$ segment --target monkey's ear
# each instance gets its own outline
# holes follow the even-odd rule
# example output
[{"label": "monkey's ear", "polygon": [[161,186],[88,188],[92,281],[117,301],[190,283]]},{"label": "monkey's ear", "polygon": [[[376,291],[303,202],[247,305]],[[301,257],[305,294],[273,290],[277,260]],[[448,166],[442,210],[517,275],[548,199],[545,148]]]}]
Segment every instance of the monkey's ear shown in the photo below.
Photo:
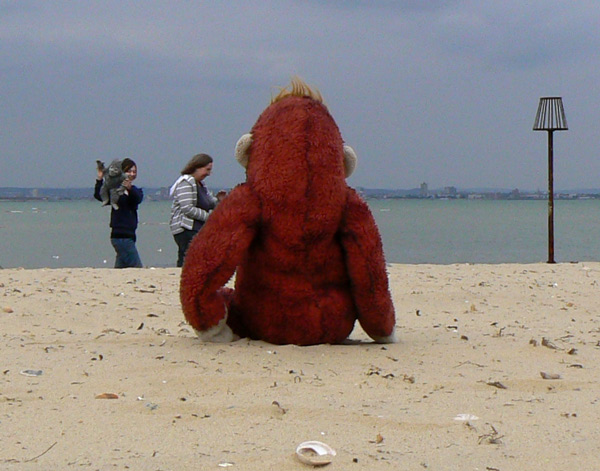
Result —
[{"label": "monkey's ear", "polygon": [[355,151],[349,145],[344,145],[343,149],[344,155],[344,159],[345,177],[347,178],[351,176],[355,169],[357,164],[357,157]]},{"label": "monkey's ear", "polygon": [[235,157],[238,162],[245,168],[247,168],[248,162],[248,153],[250,146],[252,142],[252,134],[247,133],[243,135],[238,141],[235,148]]}]

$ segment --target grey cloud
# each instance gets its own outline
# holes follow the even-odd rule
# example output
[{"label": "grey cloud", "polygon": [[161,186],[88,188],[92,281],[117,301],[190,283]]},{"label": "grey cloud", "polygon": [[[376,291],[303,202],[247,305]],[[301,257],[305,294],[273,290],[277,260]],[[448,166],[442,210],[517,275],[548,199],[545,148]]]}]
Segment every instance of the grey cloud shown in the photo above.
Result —
[{"label": "grey cloud", "polygon": [[489,66],[498,66],[521,69],[542,66],[552,61],[567,65],[590,55],[597,56],[600,48],[600,37],[597,26],[600,21],[600,4],[587,8],[570,3],[557,2],[551,5],[546,2],[540,4],[513,6],[506,2],[502,7],[487,10],[483,7],[453,12],[439,19],[436,38],[443,50],[457,57],[466,57],[470,60]]},{"label": "grey cloud", "polygon": [[[266,105],[275,86],[285,86],[296,73],[321,90],[345,138],[359,153],[359,166],[350,183],[363,186],[408,187],[427,180],[431,185],[471,185],[533,188],[545,185],[544,168],[538,166],[543,144],[530,130],[539,95],[550,92],[564,95],[571,131],[560,136],[556,146],[567,146],[574,161],[586,161],[590,170],[598,139],[588,123],[596,113],[593,103],[600,47],[596,29],[599,7],[591,1],[566,3],[556,0],[530,2],[430,1],[356,1],[141,2],[87,1],[0,2],[0,94],[3,98],[3,112],[0,116],[0,186],[86,186],[95,157],[133,156],[140,165],[140,183],[150,186],[166,185],[190,156],[204,149],[218,158],[212,178],[214,185],[234,185],[244,177],[231,156],[236,139],[249,129]],[[594,173],[575,165],[557,174],[557,180],[592,183]],[[64,172],[30,172],[45,162],[61,162]]]}]

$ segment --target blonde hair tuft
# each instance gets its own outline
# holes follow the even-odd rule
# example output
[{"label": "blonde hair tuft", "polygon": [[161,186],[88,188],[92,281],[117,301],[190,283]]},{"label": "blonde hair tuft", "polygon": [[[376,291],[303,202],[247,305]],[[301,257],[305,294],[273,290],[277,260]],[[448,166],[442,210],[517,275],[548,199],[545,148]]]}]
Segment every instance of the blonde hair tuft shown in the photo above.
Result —
[{"label": "blonde hair tuft", "polygon": [[317,89],[313,89],[297,76],[296,76],[291,79],[291,84],[287,87],[280,88],[280,92],[276,96],[271,98],[271,104],[275,103],[288,96],[303,97],[308,97],[320,103],[324,104],[323,98],[321,94]]}]

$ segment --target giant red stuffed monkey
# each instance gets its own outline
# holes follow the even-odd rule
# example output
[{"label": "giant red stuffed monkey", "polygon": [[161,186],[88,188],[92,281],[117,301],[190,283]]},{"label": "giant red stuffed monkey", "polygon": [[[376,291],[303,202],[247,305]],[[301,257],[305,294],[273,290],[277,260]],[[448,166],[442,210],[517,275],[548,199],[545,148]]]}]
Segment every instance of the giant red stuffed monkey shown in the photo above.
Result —
[{"label": "giant red stuffed monkey", "polygon": [[[249,134],[242,136],[236,147],[236,158],[246,169],[246,182],[237,186],[215,210],[188,249],[181,276],[180,297],[185,317],[201,338],[210,341],[229,341],[241,336],[273,343],[305,345],[342,342],[349,336],[357,319],[367,335],[379,343],[394,342],[395,315],[389,289],[380,235],[367,205],[345,182],[357,163],[354,151],[344,144],[339,129],[323,103],[320,94],[295,78],[289,88],[282,91],[262,113]],[[223,287],[236,272],[235,289]]]}]

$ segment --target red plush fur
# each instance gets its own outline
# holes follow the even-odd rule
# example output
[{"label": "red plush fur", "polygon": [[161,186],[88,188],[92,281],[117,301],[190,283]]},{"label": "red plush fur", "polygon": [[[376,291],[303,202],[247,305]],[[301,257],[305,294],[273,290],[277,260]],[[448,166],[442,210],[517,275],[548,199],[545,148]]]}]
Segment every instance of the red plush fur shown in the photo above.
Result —
[{"label": "red plush fur", "polygon": [[[340,343],[351,333],[356,319],[373,339],[387,341],[393,336],[395,321],[381,241],[375,222],[366,204],[345,182],[343,142],[337,126],[324,105],[311,97],[288,96],[270,105],[261,115],[252,130],[252,143],[249,149],[246,182],[236,187],[215,210],[189,247],[182,272],[180,291],[182,306],[187,320],[199,333],[214,328],[226,315],[228,324],[235,334],[278,344],[309,345],[323,343]],[[235,291],[223,287],[236,272]]]}]

